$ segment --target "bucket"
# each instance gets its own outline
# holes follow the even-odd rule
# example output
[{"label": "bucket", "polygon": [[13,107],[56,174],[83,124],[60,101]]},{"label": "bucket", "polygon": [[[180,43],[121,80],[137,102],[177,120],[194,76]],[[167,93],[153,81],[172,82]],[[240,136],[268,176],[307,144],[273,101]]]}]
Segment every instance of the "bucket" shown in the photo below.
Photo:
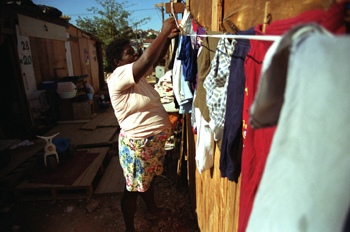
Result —
[{"label": "bucket", "polygon": [[75,90],[67,92],[61,92],[57,91],[58,95],[59,93],[60,98],[64,99],[68,99],[73,98],[76,96],[77,91]]},{"label": "bucket", "polygon": [[88,100],[92,100],[93,98],[93,94],[91,93],[89,93],[87,94]]},{"label": "bucket", "polygon": [[56,146],[56,150],[59,156],[64,155],[68,149],[70,144],[71,140],[70,138],[60,138],[52,140],[52,143]]},{"label": "bucket", "polygon": [[109,108],[111,104],[110,103],[110,98],[109,94],[103,94],[105,95],[101,95],[99,99],[97,101],[98,105],[100,109],[105,109]]}]

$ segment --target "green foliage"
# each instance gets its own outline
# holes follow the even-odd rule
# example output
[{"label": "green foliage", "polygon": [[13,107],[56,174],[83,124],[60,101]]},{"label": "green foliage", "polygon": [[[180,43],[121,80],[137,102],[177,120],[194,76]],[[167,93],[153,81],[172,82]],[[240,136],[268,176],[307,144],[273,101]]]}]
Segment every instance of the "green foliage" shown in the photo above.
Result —
[{"label": "green foliage", "polygon": [[[124,10],[132,5],[127,5],[127,1],[119,3],[114,0],[94,0],[101,6],[101,10],[95,7],[88,8],[87,10],[97,15],[92,18],[85,17],[81,19],[80,15],[76,21],[77,27],[98,37],[104,42],[103,49],[113,40],[118,37],[122,37],[130,39],[136,37],[133,33],[133,27],[137,28],[139,26],[150,20],[150,17],[141,20],[137,22],[131,22],[130,17],[131,13]],[[106,69],[110,69],[104,65]],[[106,64],[105,60],[103,63]]]}]

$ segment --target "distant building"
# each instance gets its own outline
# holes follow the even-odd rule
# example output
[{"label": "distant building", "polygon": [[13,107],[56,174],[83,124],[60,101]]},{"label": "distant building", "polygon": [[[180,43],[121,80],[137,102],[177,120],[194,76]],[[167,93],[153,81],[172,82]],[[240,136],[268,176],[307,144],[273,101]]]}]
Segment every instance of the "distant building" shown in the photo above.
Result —
[{"label": "distant building", "polygon": [[152,35],[159,36],[157,35],[161,32],[150,29],[146,31],[144,31],[140,29],[136,30],[132,32],[135,34],[135,39],[131,39],[131,44],[134,48],[136,50],[140,49],[143,51],[152,43],[154,39],[147,39],[147,37],[151,37]]},{"label": "distant building", "polygon": [[144,50],[155,40],[153,39],[147,39],[143,40],[143,50]]},{"label": "distant building", "polygon": [[153,34],[157,36],[159,35],[157,34],[161,33],[159,31],[155,31],[151,29],[146,31],[147,35],[147,36],[151,36]]}]

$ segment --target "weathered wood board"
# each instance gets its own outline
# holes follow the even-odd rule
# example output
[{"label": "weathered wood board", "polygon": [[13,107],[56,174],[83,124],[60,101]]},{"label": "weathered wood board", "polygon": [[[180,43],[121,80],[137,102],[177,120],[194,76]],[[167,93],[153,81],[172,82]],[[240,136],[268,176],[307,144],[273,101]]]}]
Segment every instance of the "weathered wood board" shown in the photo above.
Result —
[{"label": "weathered wood board", "polygon": [[34,144],[30,146],[23,147],[19,147],[15,149],[10,151],[11,155],[11,160],[9,164],[7,166],[0,170],[0,180],[13,171],[31,157],[35,155],[35,154],[43,149],[45,145],[45,141],[40,139],[37,140],[31,142],[34,142]]},{"label": "weathered wood board", "polygon": [[220,160],[220,151],[217,146],[213,147],[214,151],[214,166],[210,169],[205,171],[201,174],[199,173],[195,163],[195,147],[197,135],[193,135],[190,125],[187,125],[187,130],[188,176],[189,189],[191,200],[197,214],[198,225],[201,231],[225,232],[226,231],[237,231],[238,226],[239,206],[239,200],[240,178],[238,183],[229,181],[225,178],[221,178],[221,173],[219,168]]},{"label": "weathered wood board", "polygon": [[92,40],[90,40],[88,41],[89,53],[89,57],[91,72],[91,84],[95,91],[99,90],[99,68],[98,64],[96,46],[96,42]]},{"label": "weathered wood board", "polygon": [[85,198],[92,197],[93,193],[93,182],[98,172],[101,168],[104,160],[106,156],[109,152],[109,148],[94,148],[88,149],[88,153],[100,153],[99,155],[89,166],[78,178],[72,185],[43,184],[37,183],[32,183],[27,180],[22,182],[15,188],[14,193],[18,200],[39,200],[62,199]]},{"label": "weathered wood board", "polygon": [[82,147],[85,145],[94,146],[92,145],[98,146],[110,144],[109,143],[114,134],[118,131],[118,127],[109,127],[97,128],[93,131],[87,130],[80,130],[81,124],[58,124],[58,125],[45,134],[45,136],[49,136],[59,132],[59,134],[54,138],[70,138],[72,143],[78,147]]},{"label": "weathered wood board", "polygon": [[119,127],[118,121],[117,120],[114,114],[113,109],[112,107],[109,108],[105,110],[107,111],[100,111],[97,115],[96,117],[95,117],[87,123],[80,128],[82,130],[94,130],[98,127]]},{"label": "weathered wood board", "polygon": [[125,187],[123,172],[119,162],[119,156],[113,156],[107,168],[94,193],[95,194],[103,194],[122,193]]}]

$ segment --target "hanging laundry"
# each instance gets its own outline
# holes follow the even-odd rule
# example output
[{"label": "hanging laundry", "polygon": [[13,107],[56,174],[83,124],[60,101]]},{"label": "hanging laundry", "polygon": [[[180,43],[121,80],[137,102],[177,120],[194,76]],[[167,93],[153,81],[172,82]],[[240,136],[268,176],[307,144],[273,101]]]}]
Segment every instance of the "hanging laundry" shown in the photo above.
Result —
[{"label": "hanging laundry", "polygon": [[181,22],[179,25],[179,28],[181,28],[181,32],[183,35],[192,33],[191,30],[191,28],[192,16],[191,16],[189,11],[185,8],[184,11]]},{"label": "hanging laundry", "polygon": [[194,49],[193,48],[191,37],[186,35],[183,38],[179,55],[177,59],[180,60],[183,67],[183,73],[185,82],[186,81],[194,81],[196,80],[197,68],[197,56]]},{"label": "hanging laundry", "polygon": [[[210,121],[209,112],[208,108],[206,104],[206,92],[203,86],[203,83],[205,79],[209,73],[211,68],[211,62],[215,55],[216,48],[219,41],[219,38],[217,38],[203,37],[201,46],[201,50],[198,56],[197,62],[198,64],[198,71],[197,92],[197,96],[194,102],[194,104],[195,108],[199,108],[204,119],[208,122]],[[206,34],[217,34],[216,32],[208,31],[206,31]]]},{"label": "hanging laundry", "polygon": [[[195,37],[196,39],[195,45],[196,47],[194,48],[199,49],[201,47],[203,40],[204,37],[202,36],[206,34],[206,32],[204,28],[203,28],[199,25],[197,25],[197,29],[196,32],[197,36]],[[193,24],[195,24],[194,22]],[[199,56],[199,53],[198,54]]]},{"label": "hanging laundry", "polygon": [[205,171],[211,168],[214,164],[214,142],[213,133],[210,127],[209,128],[209,123],[204,120],[199,109],[195,107],[195,113],[197,129],[197,135],[198,133],[196,144],[196,154],[195,158],[197,166],[198,172],[201,174]]},{"label": "hanging laundry", "polygon": [[179,40],[179,36],[177,36],[171,41],[174,41],[174,45],[172,42],[172,52],[173,50],[172,54],[168,67],[169,70],[172,70],[174,65],[174,61],[176,60],[176,52],[178,48]]},{"label": "hanging laundry", "polygon": [[194,104],[193,104],[196,97],[196,90],[195,90],[193,95],[194,97],[193,96],[192,106],[191,121],[192,130],[194,134],[197,134],[197,126],[195,116],[195,109]]},{"label": "hanging laundry", "polygon": [[[225,119],[224,131],[221,148],[220,165],[221,177],[227,177],[228,180],[237,182],[241,171],[242,139],[242,122],[243,106],[245,87],[245,81],[244,62],[250,49],[250,44],[249,40],[241,39],[236,39],[237,42],[231,58],[230,72],[227,90],[227,97]],[[238,32],[238,35],[255,35],[254,26],[252,28],[246,31],[242,31]]]},{"label": "hanging laundry", "polygon": [[172,84],[171,75],[171,71],[167,71],[164,76],[160,77],[158,81],[155,85],[154,87],[157,92],[159,93],[161,102],[163,103],[167,103],[174,102],[174,96]]},{"label": "hanging laundry", "polygon": [[236,42],[234,39],[230,42],[227,38],[222,38],[218,43],[216,50],[216,52],[211,64],[211,69],[208,75],[204,81],[203,86],[206,91],[206,101],[209,111],[210,118],[209,125],[214,133],[214,137],[215,141],[220,140],[223,135],[223,131],[225,120],[226,105],[227,89],[229,73],[231,61],[231,57],[233,53]]},{"label": "hanging laundry", "polygon": [[[205,34],[205,30],[199,25],[198,26],[194,20],[192,22],[194,30],[195,31],[197,32],[197,36],[193,38],[195,38],[195,44],[194,49],[196,50],[197,56],[196,58],[197,60],[200,53],[202,47],[201,46],[203,37],[201,36]],[[194,96],[192,105],[191,124],[193,128],[193,130],[192,128],[194,134],[197,134],[196,128],[197,128],[196,124],[195,109],[195,105],[194,105],[196,94],[197,96],[197,87],[198,77],[198,73],[197,71],[196,78],[196,83],[194,87],[195,91],[194,92]]]},{"label": "hanging laundry", "polygon": [[[195,38],[195,46],[194,50],[195,48],[197,56],[196,58],[198,62],[198,58],[202,49],[202,43],[203,39],[202,35],[205,35],[206,32],[205,31],[201,26],[197,25],[197,34],[196,32],[197,36]],[[198,64],[196,61],[197,65],[197,69],[196,80],[195,88],[197,91],[198,79]],[[195,24],[194,22],[193,24]]]},{"label": "hanging laundry", "polygon": [[[193,95],[188,82],[184,80],[183,71],[183,67],[181,64],[181,60],[175,59],[173,69],[173,88],[175,97],[178,103],[180,108],[179,111],[180,114],[191,113],[192,107],[192,103]],[[182,43],[184,38],[180,37],[179,45],[177,51],[176,49],[176,53],[175,57],[178,57],[180,53]]]},{"label": "hanging laundry", "polygon": [[[270,147],[275,128],[276,127],[253,130],[248,123],[248,117],[249,109],[253,101],[259,80],[262,63],[266,52],[272,42],[250,40],[251,48],[248,54],[245,62],[246,84],[246,93],[244,101],[243,118],[243,127],[246,127],[246,136],[244,140],[244,145],[242,157],[241,189],[239,207],[240,209],[238,231],[243,232],[246,228],[256,192],[259,186],[260,181],[265,165],[266,160]],[[314,22],[323,26],[328,30],[335,34],[345,33],[344,12],[345,2],[333,4],[327,11],[319,9],[303,13],[296,17],[284,20],[276,21],[267,26],[265,34],[272,35],[280,35],[284,33],[294,26],[304,23]],[[262,30],[262,25],[258,25],[254,28],[258,35],[263,35]]]},{"label": "hanging laundry", "polygon": [[[350,206],[350,158],[349,154],[350,146],[349,140],[350,134],[349,122],[350,118],[350,80],[349,76],[350,70],[349,62],[350,58],[350,36],[333,36],[316,24],[309,24],[296,27],[286,33],[280,42],[272,45],[265,57],[262,77],[270,82],[285,78],[286,82],[285,92],[279,97],[284,98],[279,116],[277,129],[275,133],[262,178],[255,198],[253,207],[247,228],[247,232],[254,231],[268,231],[272,232],[287,231],[328,231],[341,232]],[[260,85],[255,101],[264,101],[265,95],[258,93],[266,91],[275,93],[278,86],[267,85]],[[287,67],[287,72],[279,72],[280,67]]]},{"label": "hanging laundry", "polygon": [[[198,66],[197,62],[199,46],[198,48],[197,43],[197,38],[194,36],[190,36],[191,40],[191,44],[192,52],[190,53],[193,70],[192,71],[192,77],[189,81],[192,92],[194,92],[196,89],[198,77],[197,75],[198,71]],[[195,32],[197,29],[197,25],[195,28],[196,28],[196,30],[195,30],[193,25],[195,24],[193,19],[188,23],[190,23],[191,29],[191,34],[195,34]]]},{"label": "hanging laundry", "polygon": [[172,78],[172,71],[167,71],[164,76],[160,77],[158,82],[154,85],[155,90],[159,93],[161,102],[163,106],[167,112],[178,112],[179,110],[175,108],[175,101],[173,89]]}]

